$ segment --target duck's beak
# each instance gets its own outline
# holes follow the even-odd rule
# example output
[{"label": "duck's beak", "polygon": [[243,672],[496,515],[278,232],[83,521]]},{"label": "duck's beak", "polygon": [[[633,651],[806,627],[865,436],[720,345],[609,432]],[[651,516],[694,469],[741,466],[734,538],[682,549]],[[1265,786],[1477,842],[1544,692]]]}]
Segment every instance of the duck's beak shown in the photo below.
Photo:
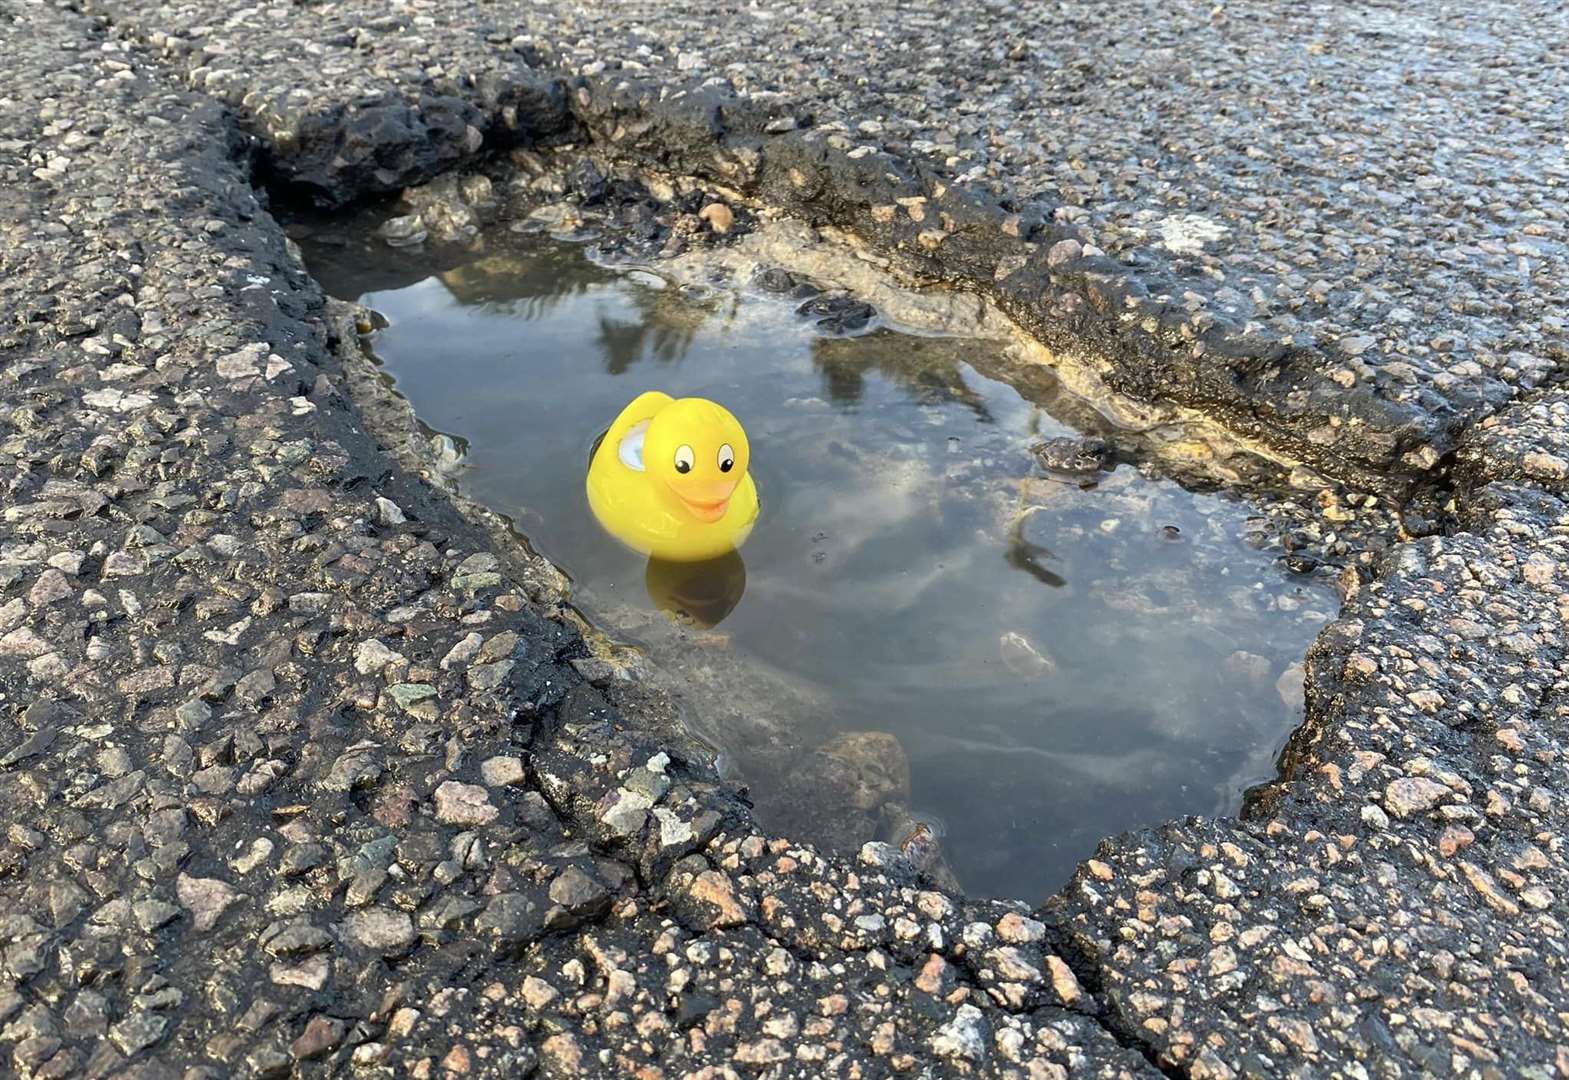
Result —
[{"label": "duck's beak", "polygon": [[722,482],[709,484],[696,484],[677,488],[672,485],[671,489],[688,512],[699,521],[706,523],[718,522],[725,515],[732,495],[737,485],[736,481],[727,480]]}]

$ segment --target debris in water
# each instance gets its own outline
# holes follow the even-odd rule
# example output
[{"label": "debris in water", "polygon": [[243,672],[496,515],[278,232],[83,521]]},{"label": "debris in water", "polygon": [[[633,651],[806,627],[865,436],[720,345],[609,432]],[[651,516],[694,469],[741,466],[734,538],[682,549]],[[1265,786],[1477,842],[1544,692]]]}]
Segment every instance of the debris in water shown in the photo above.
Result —
[{"label": "debris in water", "polygon": [[815,321],[816,328],[824,334],[844,336],[854,335],[868,328],[877,312],[870,304],[844,296],[833,296],[817,296],[809,299],[796,308],[797,314]]},{"label": "debris in water", "polygon": [[1034,445],[1031,449],[1042,466],[1052,472],[1087,479],[1104,470],[1112,463],[1112,448],[1104,439],[1093,436],[1078,437],[1065,436],[1048,439]]},{"label": "debris in water", "polygon": [[900,847],[901,853],[917,870],[925,871],[935,859],[938,850],[937,839],[929,825],[919,821]]},{"label": "debris in water", "polygon": [[393,247],[412,246],[423,242],[428,235],[420,214],[392,217],[384,223],[378,231],[384,242]]},{"label": "debris in water", "polygon": [[466,447],[446,434],[433,435],[430,441],[437,466],[441,471],[452,471],[462,465],[466,456]]},{"label": "debris in water", "polygon": [[1058,664],[1047,651],[1031,643],[1023,634],[1014,631],[1006,631],[1000,637],[999,642],[1002,661],[1009,671],[1022,678],[1034,678],[1056,672]]},{"label": "debris in water", "polygon": [[1292,710],[1299,711],[1305,707],[1305,669],[1302,663],[1294,662],[1286,668],[1276,683],[1276,689],[1282,701]]},{"label": "debris in water", "polygon": [[885,832],[907,865],[941,887],[957,892],[964,890],[943,853],[941,844],[942,830],[928,821],[916,817],[902,802],[890,801],[882,807],[885,826]]},{"label": "debris in water", "polygon": [[1228,676],[1267,685],[1272,673],[1272,663],[1267,657],[1243,650],[1235,650],[1222,661],[1221,669]]},{"label": "debris in water", "polygon": [[839,795],[858,809],[873,810],[891,800],[909,798],[911,787],[909,759],[898,738],[885,731],[852,731],[840,734],[827,742],[818,750],[819,754],[840,764],[839,776],[845,789]]}]

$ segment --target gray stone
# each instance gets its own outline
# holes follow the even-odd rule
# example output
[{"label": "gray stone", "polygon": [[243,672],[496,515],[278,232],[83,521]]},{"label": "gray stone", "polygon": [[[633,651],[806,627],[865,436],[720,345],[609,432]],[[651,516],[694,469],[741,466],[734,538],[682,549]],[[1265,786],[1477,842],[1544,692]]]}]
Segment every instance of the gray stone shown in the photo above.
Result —
[{"label": "gray stone", "polygon": [[548,892],[549,899],[554,903],[560,905],[576,916],[588,916],[604,910],[609,905],[609,892],[605,885],[576,865],[570,865],[552,880]]},{"label": "gray stone", "polygon": [[391,649],[377,639],[369,639],[358,646],[355,653],[355,668],[361,675],[372,675],[380,673],[388,664],[405,660],[402,655]]},{"label": "gray stone", "polygon": [[522,759],[508,755],[498,755],[487,759],[481,763],[481,774],[486,785],[493,787],[522,785],[526,779],[526,771]]},{"label": "gray stone", "polygon": [[438,820],[451,824],[470,826],[488,825],[498,817],[500,811],[489,802],[488,792],[483,786],[466,784],[449,780],[442,783],[435,791],[436,815]]},{"label": "gray stone", "polygon": [[382,496],[377,496],[375,500],[377,522],[385,526],[394,526],[404,524],[407,520],[405,514],[397,504]]},{"label": "gray stone", "polygon": [[960,1006],[952,1018],[938,1029],[931,1039],[931,1049],[938,1055],[945,1058],[977,1062],[984,1060],[987,1055],[987,1031],[982,1012],[973,1005],[965,1004]]},{"label": "gray stone", "polygon": [[206,932],[214,927],[225,911],[243,899],[244,895],[222,880],[214,878],[197,878],[181,873],[176,880],[176,893],[181,903],[192,912],[194,928],[199,932]]},{"label": "gray stone", "polygon": [[134,1011],[109,1029],[109,1037],[124,1055],[134,1055],[151,1046],[161,1039],[168,1026],[168,1021],[162,1016],[144,1011]]},{"label": "gray stone", "polygon": [[524,946],[536,940],[544,933],[546,908],[537,897],[515,892],[503,892],[492,897],[484,910],[476,917],[475,931],[493,936],[499,945],[508,949]]},{"label": "gray stone", "polygon": [[384,908],[370,908],[350,913],[345,920],[345,929],[349,939],[364,948],[383,953],[403,952],[415,941],[415,930],[411,919],[406,913]]},{"label": "gray stone", "polygon": [[1444,785],[1423,777],[1403,777],[1389,783],[1384,790],[1384,808],[1399,817],[1408,817],[1431,809],[1451,793]]},{"label": "gray stone", "polygon": [[43,572],[28,593],[27,602],[35,608],[43,607],[71,597],[74,591],[67,577],[61,570],[52,568]]}]

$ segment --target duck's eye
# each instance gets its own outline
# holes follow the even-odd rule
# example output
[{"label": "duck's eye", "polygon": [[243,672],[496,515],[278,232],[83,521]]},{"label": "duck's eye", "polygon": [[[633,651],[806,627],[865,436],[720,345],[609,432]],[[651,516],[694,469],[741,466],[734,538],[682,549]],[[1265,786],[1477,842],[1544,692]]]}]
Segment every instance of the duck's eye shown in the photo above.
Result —
[{"label": "duck's eye", "polygon": [[729,444],[723,444],[720,448],[718,454],[718,466],[721,472],[729,473],[734,465],[734,452],[732,448]]},{"label": "duck's eye", "polygon": [[677,448],[675,455],[675,467],[678,473],[685,474],[691,471],[695,461],[695,455],[693,449],[688,445],[683,444]]}]

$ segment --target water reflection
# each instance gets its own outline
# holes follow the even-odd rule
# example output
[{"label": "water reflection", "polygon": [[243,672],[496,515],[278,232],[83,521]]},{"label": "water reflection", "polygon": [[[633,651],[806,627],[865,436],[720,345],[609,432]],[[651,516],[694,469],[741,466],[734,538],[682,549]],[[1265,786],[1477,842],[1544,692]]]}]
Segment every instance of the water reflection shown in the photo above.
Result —
[{"label": "water reflection", "polygon": [[656,287],[648,283],[635,288],[629,296],[635,314],[629,318],[618,317],[602,311],[596,317],[598,330],[594,340],[608,374],[623,375],[646,356],[666,365],[678,363],[687,355],[698,332],[714,313],[707,307],[694,303],[672,303],[669,294],[674,291],[662,283]]},{"label": "water reflection", "polygon": [[715,559],[701,562],[675,562],[650,558],[645,571],[645,586],[650,600],[657,609],[703,629],[711,629],[724,620],[740,603],[746,587],[746,567],[739,552],[732,551]]},{"label": "water reflection", "polygon": [[593,319],[597,330],[591,337],[607,374],[623,375],[646,357],[666,366],[680,362],[690,350],[696,336],[709,320],[723,313],[726,298],[717,294],[706,298],[672,286],[651,273],[615,274],[582,257],[530,259],[511,254],[492,254],[440,274],[440,280],[457,302],[534,322],[549,317],[560,304],[613,282],[628,285],[624,294],[629,312],[599,304]]},{"label": "water reflection", "polygon": [[497,313],[514,315],[532,321],[547,317],[565,300],[583,295],[615,280],[615,275],[588,260],[526,259],[512,253],[486,255],[441,273],[439,278],[452,298],[462,305],[484,307]]},{"label": "water reflection", "polygon": [[1061,587],[1067,584],[1062,576],[1043,565],[1044,561],[1054,559],[1052,552],[1044,545],[1027,540],[1024,534],[1025,526],[1030,515],[1028,511],[1016,519],[1009,531],[1006,561],[1011,567],[1021,570],[1042,583],[1052,587]]},{"label": "water reflection", "polygon": [[851,338],[835,337],[817,338],[812,342],[812,363],[823,376],[825,393],[838,405],[858,405],[865,395],[867,375],[874,374],[903,387],[915,401],[931,405],[956,403],[970,410],[981,422],[992,422],[984,398],[966,380],[963,373],[963,345],[952,339],[918,337],[879,327],[867,334]]}]

